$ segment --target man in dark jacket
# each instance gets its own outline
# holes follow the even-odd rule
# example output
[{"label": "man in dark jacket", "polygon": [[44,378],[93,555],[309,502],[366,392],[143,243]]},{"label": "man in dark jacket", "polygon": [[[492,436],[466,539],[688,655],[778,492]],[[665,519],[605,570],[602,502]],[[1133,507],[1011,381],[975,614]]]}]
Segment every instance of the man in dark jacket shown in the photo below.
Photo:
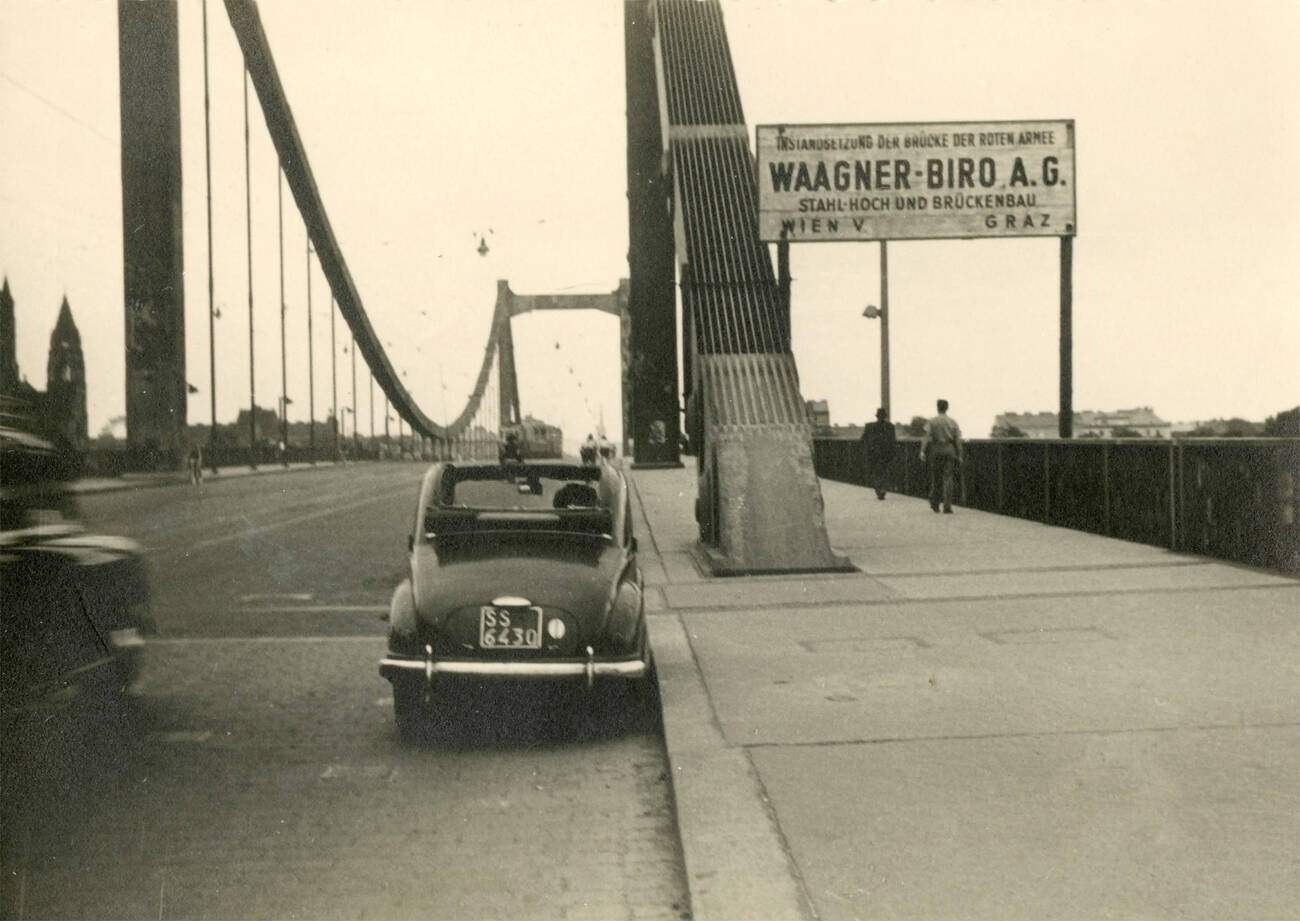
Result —
[{"label": "man in dark jacket", "polygon": [[886,486],[896,449],[896,434],[894,425],[889,421],[887,412],[883,407],[876,411],[876,422],[865,425],[862,439],[866,462],[867,482],[875,489],[878,499],[883,500],[886,495]]}]

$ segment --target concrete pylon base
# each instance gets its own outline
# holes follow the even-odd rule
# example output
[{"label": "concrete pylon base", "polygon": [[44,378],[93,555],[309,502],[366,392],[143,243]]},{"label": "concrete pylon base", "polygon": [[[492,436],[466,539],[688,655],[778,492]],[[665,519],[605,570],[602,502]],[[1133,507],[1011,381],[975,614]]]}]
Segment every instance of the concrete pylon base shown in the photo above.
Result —
[{"label": "concrete pylon base", "polygon": [[701,525],[701,541],[697,548],[696,559],[715,575],[809,572],[844,572],[856,569],[847,558],[833,553],[827,535],[820,483],[814,471],[809,427],[797,424],[710,427],[708,438],[709,452],[701,477],[696,516]]}]

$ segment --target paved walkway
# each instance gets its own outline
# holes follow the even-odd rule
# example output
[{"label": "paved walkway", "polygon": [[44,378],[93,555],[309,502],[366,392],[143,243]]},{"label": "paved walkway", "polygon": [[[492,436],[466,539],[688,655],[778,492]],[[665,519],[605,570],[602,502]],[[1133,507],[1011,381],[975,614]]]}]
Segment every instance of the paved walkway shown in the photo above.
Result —
[{"label": "paved walkway", "polygon": [[962,509],[952,516],[932,514],[925,502],[824,481],[831,542],[862,569],[855,575],[706,579],[692,563],[694,475],[688,470],[634,471],[666,734],[694,916],[858,918],[1300,917],[1300,874],[1296,856],[1300,781],[1300,581],[1216,561]]}]

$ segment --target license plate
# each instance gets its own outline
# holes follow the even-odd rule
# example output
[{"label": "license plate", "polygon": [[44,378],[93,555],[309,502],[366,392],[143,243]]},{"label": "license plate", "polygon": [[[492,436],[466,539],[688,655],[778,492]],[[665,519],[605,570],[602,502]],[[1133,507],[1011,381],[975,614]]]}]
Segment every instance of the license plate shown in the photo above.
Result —
[{"label": "license plate", "polygon": [[479,646],[486,649],[541,649],[542,609],[537,606],[509,609],[485,605],[480,608],[480,623]]}]

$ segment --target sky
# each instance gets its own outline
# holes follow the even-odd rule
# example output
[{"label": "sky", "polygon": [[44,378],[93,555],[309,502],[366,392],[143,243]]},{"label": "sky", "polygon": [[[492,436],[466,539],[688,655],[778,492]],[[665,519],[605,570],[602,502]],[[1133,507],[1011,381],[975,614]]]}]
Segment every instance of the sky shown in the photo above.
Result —
[{"label": "sky", "polygon": [[[765,123],[863,123],[1074,118],[1076,125],[1078,232],[1074,247],[1074,408],[1099,410],[1148,405],[1170,422],[1232,416],[1259,419],[1300,402],[1300,209],[1299,4],[1292,2],[902,2],[882,0],[723,0],[747,123]],[[262,0],[262,17],[330,218],[370,318],[423,410],[438,422],[455,415],[469,394],[488,331],[498,278],[520,293],[608,292],[628,273],[622,18],[620,3],[571,0],[535,4],[503,0]],[[124,410],[116,4],[105,0],[3,0],[0,16],[0,267],[16,298],[20,368],[42,387],[49,332],[66,293],[86,344],[91,434]],[[927,415],[943,396],[969,436],[987,436],[996,414],[1058,407],[1059,243],[1051,239],[892,242],[888,252],[893,416]],[[865,242],[793,246],[793,341],[805,398],[828,399],[833,423],[862,422],[879,400],[879,326],[861,311],[879,300],[878,245]],[[229,420],[249,402],[241,62],[222,4],[209,4],[218,419]],[[612,438],[620,432],[618,322],[610,315],[533,314],[514,321],[523,411],[561,425],[571,447],[603,418]],[[209,421],[201,11],[198,0],[180,0],[187,356],[191,422]],[[251,154],[257,403],[272,407],[280,393],[276,160],[254,103]],[[306,277],[303,230],[286,192],[285,273],[290,418],[307,416]],[[318,268],[313,278],[316,417],[330,406],[329,304]],[[348,334],[338,325],[339,405],[351,403]],[[357,412],[363,434],[369,430],[368,378],[359,368]]]}]

